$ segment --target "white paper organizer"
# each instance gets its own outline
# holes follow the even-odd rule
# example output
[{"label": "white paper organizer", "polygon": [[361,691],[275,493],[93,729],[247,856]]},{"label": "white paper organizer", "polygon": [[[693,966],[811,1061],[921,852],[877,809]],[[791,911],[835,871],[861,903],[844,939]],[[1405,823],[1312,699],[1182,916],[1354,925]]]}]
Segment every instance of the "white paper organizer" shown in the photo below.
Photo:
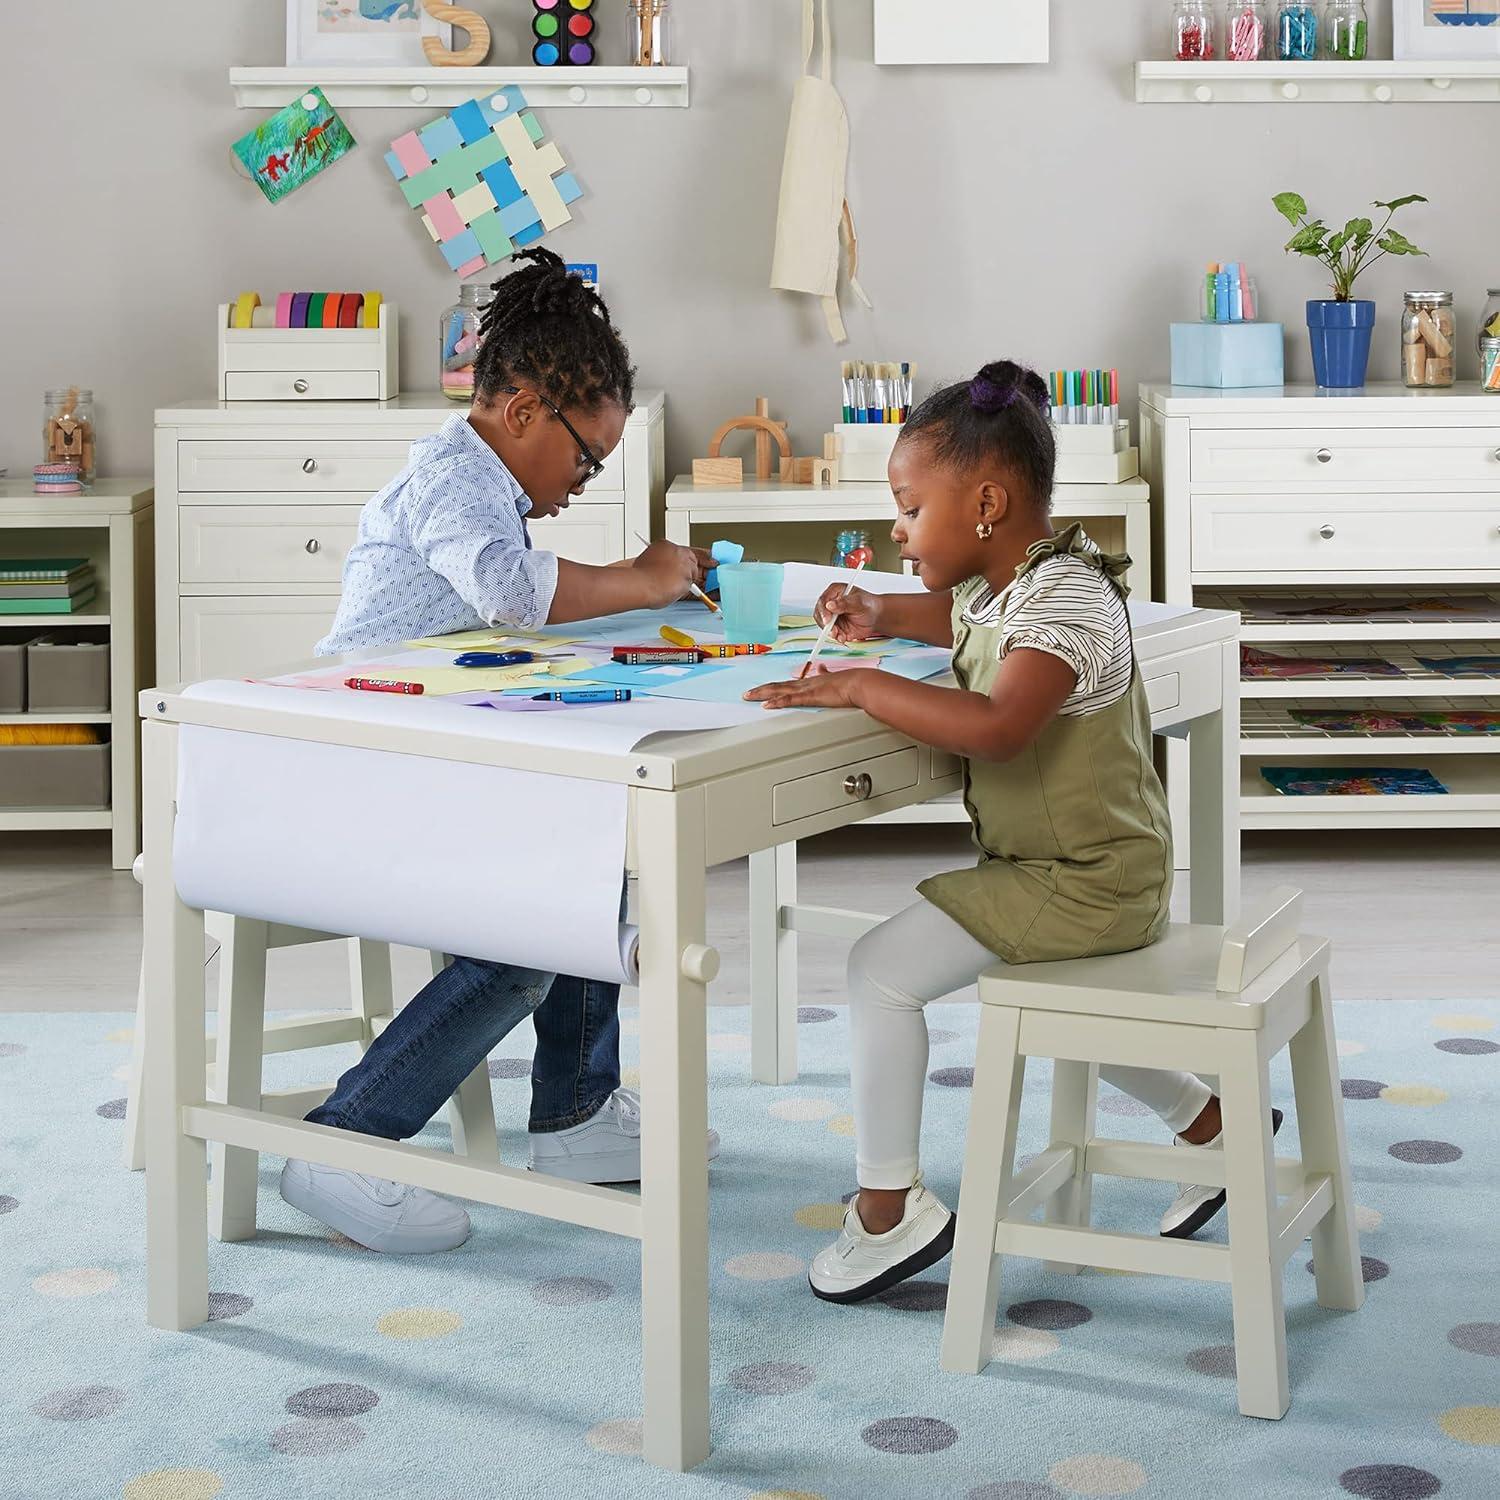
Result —
[{"label": "white paper organizer", "polygon": [[398,395],[397,309],[393,303],[381,302],[378,328],[233,328],[234,304],[223,303],[218,306],[218,396],[221,401],[260,400],[291,401],[346,400],[389,400]]},{"label": "white paper organizer", "polygon": [[1130,423],[1122,419],[1113,424],[1053,425],[1057,451],[1056,484],[1118,484],[1139,476],[1139,451],[1129,443]]},{"label": "white paper organizer", "polygon": [[886,480],[888,464],[893,448],[903,429],[903,423],[839,423],[834,426],[835,452],[839,483],[881,483]]}]

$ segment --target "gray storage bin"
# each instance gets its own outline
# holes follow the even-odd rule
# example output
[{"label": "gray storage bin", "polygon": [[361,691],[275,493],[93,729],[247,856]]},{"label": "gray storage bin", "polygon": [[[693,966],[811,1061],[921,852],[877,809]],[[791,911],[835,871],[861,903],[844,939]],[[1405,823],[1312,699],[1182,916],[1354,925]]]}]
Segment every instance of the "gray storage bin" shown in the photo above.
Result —
[{"label": "gray storage bin", "polygon": [[0,627],[0,714],[17,714],[24,711],[26,674],[25,665],[26,644],[35,636],[35,631],[27,627]]},{"label": "gray storage bin", "polygon": [[109,712],[110,702],[109,649],[107,631],[86,630],[65,635],[37,637],[27,648],[27,711],[36,715],[51,712]]},{"label": "gray storage bin", "polygon": [[76,807],[103,808],[109,804],[109,744],[46,746],[0,746],[0,807]]}]

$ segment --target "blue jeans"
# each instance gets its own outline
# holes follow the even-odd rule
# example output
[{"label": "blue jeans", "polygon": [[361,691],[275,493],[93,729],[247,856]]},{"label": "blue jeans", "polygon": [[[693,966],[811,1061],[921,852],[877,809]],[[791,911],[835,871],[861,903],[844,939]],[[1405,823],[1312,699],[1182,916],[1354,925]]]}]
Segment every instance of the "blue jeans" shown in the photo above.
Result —
[{"label": "blue jeans", "polygon": [[329,1098],[305,1117],[311,1122],[394,1140],[415,1136],[497,1043],[530,1014],[536,1036],[529,1129],[533,1132],[554,1132],[582,1123],[598,1111],[620,1084],[618,1003],[619,985],[457,956],[396,1015],[356,1064],[343,1074]]}]

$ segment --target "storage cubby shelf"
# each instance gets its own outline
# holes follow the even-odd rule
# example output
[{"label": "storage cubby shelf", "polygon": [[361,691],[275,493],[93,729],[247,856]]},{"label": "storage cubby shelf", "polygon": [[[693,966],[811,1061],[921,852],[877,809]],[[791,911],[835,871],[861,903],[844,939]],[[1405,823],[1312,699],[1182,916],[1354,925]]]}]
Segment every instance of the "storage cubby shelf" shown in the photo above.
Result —
[{"label": "storage cubby shelf", "polygon": [[445,110],[511,85],[519,86],[529,106],[540,108],[593,107],[688,107],[689,79],[687,67],[540,67],[528,66],[498,67],[232,68],[229,76],[237,107],[277,110],[301,92],[317,85],[334,109],[422,107]]},{"label": "storage cubby shelf", "polygon": [[1138,103],[1405,103],[1500,102],[1500,61],[1386,61],[1342,62],[1329,60],[1292,63],[1275,61],[1258,63],[1142,61],[1135,65],[1135,94]]},{"label": "storage cubby shelf", "polygon": [[[1500,592],[1486,585],[1457,583],[1415,587],[1355,587],[1341,592],[1333,587],[1263,587],[1238,590],[1199,587],[1193,596],[1200,607],[1234,610],[1242,614],[1241,640],[1247,644],[1284,645],[1291,642],[1367,643],[1397,641],[1421,643],[1451,641],[1479,641],[1500,639]],[[1302,610],[1336,597],[1378,600],[1389,607],[1359,616],[1301,614],[1289,617],[1272,611],[1271,603]],[[1394,606],[1442,597],[1448,595],[1484,601],[1475,609],[1436,609],[1401,613]],[[1480,654],[1468,647],[1462,654]]]},{"label": "storage cubby shelf", "polygon": [[[1284,763],[1286,758],[1261,751],[1258,760],[1242,762],[1240,809],[1244,830],[1432,827],[1485,828],[1500,827],[1500,758],[1464,757],[1435,762],[1422,756],[1380,754],[1379,764],[1429,768],[1448,789],[1446,794],[1371,796],[1288,796],[1277,792],[1260,776],[1260,764]],[[1336,758],[1324,753],[1320,762],[1329,766],[1348,762],[1341,752]]]},{"label": "storage cubby shelf", "polygon": [[[1241,718],[1242,753],[1266,759],[1278,757],[1375,757],[1405,754],[1500,754],[1500,735],[1437,728],[1422,734],[1366,730],[1342,734],[1299,722],[1290,715],[1293,708],[1324,710],[1346,707],[1352,712],[1369,706],[1367,699],[1340,705],[1327,699],[1308,701],[1251,699],[1242,703]],[[1446,710],[1457,712],[1496,708],[1498,701],[1492,691],[1491,701],[1449,697],[1410,697],[1382,699],[1379,706],[1382,711],[1419,713]]]},{"label": "storage cubby shelf", "polygon": [[1456,642],[1450,639],[1372,645],[1367,639],[1357,642],[1315,642],[1279,644],[1274,654],[1293,659],[1338,660],[1380,659],[1401,670],[1400,676],[1354,670],[1332,675],[1285,678],[1242,676],[1242,697],[1246,699],[1291,698],[1348,698],[1357,691],[1361,698],[1495,696],[1500,693],[1500,673],[1490,676],[1456,677],[1422,664],[1418,656],[1431,660],[1478,655],[1500,656],[1500,640],[1490,639]]}]

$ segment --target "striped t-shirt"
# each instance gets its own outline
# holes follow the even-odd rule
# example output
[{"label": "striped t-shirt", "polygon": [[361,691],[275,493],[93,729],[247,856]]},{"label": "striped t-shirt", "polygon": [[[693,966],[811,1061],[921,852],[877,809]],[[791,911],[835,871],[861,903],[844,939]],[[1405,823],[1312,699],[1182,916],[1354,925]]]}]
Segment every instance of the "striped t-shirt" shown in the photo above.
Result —
[{"label": "striped t-shirt", "polygon": [[[1045,559],[998,593],[983,580],[964,606],[961,616],[971,624],[999,628],[998,658],[1017,648],[1041,650],[1061,659],[1074,669],[1078,681],[1059,712],[1061,716],[1078,716],[1110,706],[1125,694],[1131,682],[1133,655],[1128,612],[1122,594],[1100,569],[1069,554],[1057,554]],[[1087,550],[1099,551],[1091,540],[1083,538]]]}]

